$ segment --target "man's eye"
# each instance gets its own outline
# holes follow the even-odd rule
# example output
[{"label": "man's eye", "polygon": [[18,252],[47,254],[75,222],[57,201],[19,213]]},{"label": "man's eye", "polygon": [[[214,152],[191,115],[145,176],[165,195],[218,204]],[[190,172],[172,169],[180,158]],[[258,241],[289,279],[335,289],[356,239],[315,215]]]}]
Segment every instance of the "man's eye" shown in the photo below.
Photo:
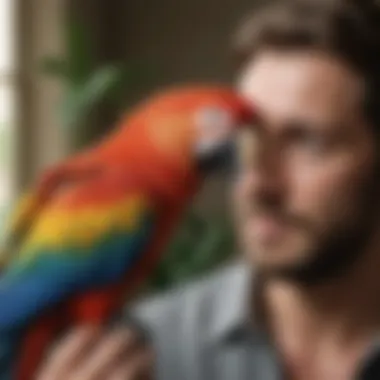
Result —
[{"label": "man's eye", "polygon": [[314,152],[318,152],[324,150],[327,146],[327,142],[325,138],[318,133],[307,131],[302,130],[298,130],[291,133],[288,137],[288,144],[293,145],[300,148],[310,150]]},{"label": "man's eye", "polygon": [[319,150],[324,148],[325,146],[325,140],[320,136],[313,135],[311,134],[306,134],[300,137],[300,143],[301,143],[307,147],[315,150]]}]

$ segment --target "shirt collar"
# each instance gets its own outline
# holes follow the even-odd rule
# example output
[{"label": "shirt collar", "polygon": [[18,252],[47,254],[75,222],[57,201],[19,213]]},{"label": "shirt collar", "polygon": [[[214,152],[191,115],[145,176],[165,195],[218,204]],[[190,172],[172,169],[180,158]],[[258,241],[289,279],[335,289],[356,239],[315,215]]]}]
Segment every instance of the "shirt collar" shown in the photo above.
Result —
[{"label": "shirt collar", "polygon": [[219,342],[233,337],[247,330],[252,324],[252,300],[253,282],[255,277],[252,269],[249,264],[242,261],[238,261],[228,268],[222,275],[218,283],[213,302],[211,325],[209,330],[211,342]]}]

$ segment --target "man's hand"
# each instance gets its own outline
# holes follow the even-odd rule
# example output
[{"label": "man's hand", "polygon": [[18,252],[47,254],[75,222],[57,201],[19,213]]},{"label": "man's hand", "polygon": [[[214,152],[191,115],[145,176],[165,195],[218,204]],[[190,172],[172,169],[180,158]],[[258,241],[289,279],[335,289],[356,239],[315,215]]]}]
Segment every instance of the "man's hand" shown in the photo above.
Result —
[{"label": "man's hand", "polygon": [[88,327],[81,327],[72,332],[61,342],[52,351],[43,365],[39,374],[36,380],[127,380],[148,379],[152,378],[153,356],[152,351],[144,345],[139,338],[139,335],[132,330],[125,328],[121,328],[111,331],[103,331]]}]

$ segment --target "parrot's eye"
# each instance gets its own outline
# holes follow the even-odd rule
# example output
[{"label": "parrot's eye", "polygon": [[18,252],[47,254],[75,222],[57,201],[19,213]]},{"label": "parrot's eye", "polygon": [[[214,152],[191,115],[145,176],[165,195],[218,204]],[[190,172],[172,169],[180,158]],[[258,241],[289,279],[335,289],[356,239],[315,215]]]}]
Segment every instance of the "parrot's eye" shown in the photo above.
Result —
[{"label": "parrot's eye", "polygon": [[234,128],[234,120],[233,115],[228,110],[221,107],[211,106],[200,109],[196,115],[195,124],[196,124],[197,138],[195,148],[195,153],[198,165],[199,168],[203,171],[213,171],[219,168],[226,166],[226,162],[231,152],[231,142],[233,133],[236,128]]}]

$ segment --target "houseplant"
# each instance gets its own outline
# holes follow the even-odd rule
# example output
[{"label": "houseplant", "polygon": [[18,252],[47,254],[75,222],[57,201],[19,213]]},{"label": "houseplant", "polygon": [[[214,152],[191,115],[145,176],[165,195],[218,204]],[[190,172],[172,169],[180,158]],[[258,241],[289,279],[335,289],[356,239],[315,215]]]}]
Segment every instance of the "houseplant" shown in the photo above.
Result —
[{"label": "houseplant", "polygon": [[87,145],[93,139],[94,128],[91,127],[91,116],[98,107],[106,100],[118,106],[122,103],[127,91],[132,91],[133,87],[140,78],[141,70],[139,64],[125,63],[110,63],[105,65],[97,66],[92,41],[90,34],[78,20],[70,19],[66,27],[65,54],[58,57],[52,56],[43,58],[41,64],[42,73],[60,81],[63,89],[63,95],[58,106],[58,115],[60,123],[64,129],[64,135],[66,139],[67,151],[71,153]]}]

